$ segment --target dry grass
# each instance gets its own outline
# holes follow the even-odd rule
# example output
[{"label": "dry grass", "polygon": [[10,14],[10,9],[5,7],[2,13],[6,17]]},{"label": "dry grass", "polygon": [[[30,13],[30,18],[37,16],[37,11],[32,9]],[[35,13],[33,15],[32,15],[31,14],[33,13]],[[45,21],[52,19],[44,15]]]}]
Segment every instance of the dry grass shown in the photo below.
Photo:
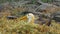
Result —
[{"label": "dry grass", "polygon": [[19,22],[12,20],[8,20],[4,17],[3,16],[0,20],[0,33],[3,34],[60,34],[60,24],[56,23],[53,21],[52,22],[51,26],[41,25],[37,24],[33,24],[33,25],[29,23],[22,21],[17,21]]}]

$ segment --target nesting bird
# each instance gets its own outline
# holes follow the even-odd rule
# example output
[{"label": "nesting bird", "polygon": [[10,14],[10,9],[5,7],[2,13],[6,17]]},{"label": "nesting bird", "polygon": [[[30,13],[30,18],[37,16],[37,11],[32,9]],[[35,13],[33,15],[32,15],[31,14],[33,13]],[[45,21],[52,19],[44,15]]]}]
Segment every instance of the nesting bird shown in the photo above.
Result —
[{"label": "nesting bird", "polygon": [[35,19],[35,16],[31,13],[29,13],[24,16],[20,18],[19,18],[15,16],[8,16],[7,19],[17,20],[16,19],[18,20],[16,21],[22,21],[20,20],[27,21],[29,23],[34,23]]}]

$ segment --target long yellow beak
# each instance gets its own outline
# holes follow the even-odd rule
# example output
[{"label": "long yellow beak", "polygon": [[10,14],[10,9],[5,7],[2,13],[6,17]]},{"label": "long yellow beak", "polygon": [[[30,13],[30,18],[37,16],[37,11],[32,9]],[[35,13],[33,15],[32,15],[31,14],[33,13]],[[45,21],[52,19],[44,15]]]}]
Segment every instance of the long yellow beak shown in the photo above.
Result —
[{"label": "long yellow beak", "polygon": [[27,20],[27,16],[24,16],[19,19],[21,20]]}]

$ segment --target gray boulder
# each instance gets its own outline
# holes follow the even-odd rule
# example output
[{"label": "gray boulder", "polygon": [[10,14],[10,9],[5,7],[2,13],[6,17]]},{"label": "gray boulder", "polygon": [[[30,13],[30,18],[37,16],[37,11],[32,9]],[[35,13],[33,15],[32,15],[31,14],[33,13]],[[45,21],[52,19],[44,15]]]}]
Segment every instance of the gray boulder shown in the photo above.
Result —
[{"label": "gray boulder", "polygon": [[7,19],[17,19],[17,17],[15,16],[7,16]]},{"label": "gray boulder", "polygon": [[60,11],[58,11],[54,13],[53,13],[52,17],[53,15],[53,20],[57,21],[55,22],[60,22]]}]

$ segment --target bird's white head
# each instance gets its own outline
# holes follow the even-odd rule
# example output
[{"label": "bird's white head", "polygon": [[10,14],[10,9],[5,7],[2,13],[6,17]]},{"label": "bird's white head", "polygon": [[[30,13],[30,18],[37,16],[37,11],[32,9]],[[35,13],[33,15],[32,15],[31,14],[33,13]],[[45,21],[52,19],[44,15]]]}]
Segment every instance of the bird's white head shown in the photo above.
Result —
[{"label": "bird's white head", "polygon": [[29,24],[30,22],[34,22],[35,18],[33,14],[31,13],[30,13],[26,15],[28,19]]}]

